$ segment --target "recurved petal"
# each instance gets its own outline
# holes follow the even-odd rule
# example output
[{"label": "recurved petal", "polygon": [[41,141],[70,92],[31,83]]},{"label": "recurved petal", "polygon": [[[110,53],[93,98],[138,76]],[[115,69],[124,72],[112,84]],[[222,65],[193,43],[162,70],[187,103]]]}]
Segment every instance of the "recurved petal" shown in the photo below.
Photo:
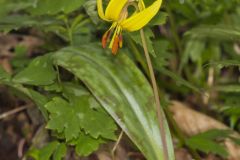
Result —
[{"label": "recurved petal", "polygon": [[100,18],[106,21],[109,21],[105,16],[103,8],[102,0],[97,0],[97,6],[98,14]]},{"label": "recurved petal", "polygon": [[112,19],[110,20],[116,21],[118,20],[121,12],[125,5],[128,1],[129,0],[110,0],[110,1],[106,9],[105,15],[107,19]]},{"label": "recurved petal", "polygon": [[139,2],[138,6],[140,10],[141,10],[145,9],[145,5],[143,0],[139,0]]},{"label": "recurved petal", "polygon": [[123,29],[125,29],[129,31],[134,31],[138,30],[142,28],[156,15],[160,8],[162,1],[163,0],[156,0],[152,5],[141,11],[136,14],[135,14],[129,18],[121,22],[123,23],[119,24],[121,25]]}]

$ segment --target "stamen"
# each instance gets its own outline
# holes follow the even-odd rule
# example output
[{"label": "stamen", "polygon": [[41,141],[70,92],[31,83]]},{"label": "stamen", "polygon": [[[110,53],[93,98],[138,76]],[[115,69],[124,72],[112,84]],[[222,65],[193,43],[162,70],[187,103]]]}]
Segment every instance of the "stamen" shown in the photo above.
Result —
[{"label": "stamen", "polygon": [[119,48],[119,37],[117,36],[115,36],[112,48],[112,54],[115,55],[116,55]]},{"label": "stamen", "polygon": [[122,48],[123,44],[123,38],[121,33],[119,36],[119,47]]},{"label": "stamen", "polygon": [[111,40],[109,44],[109,48],[111,48],[114,55],[117,54],[118,49],[121,48],[122,48],[123,44],[122,30],[121,23],[123,20],[127,19],[128,15],[128,8],[129,6],[133,6],[136,8],[136,12],[138,12],[138,5],[140,5],[139,9],[140,7],[145,8],[143,1],[144,0],[128,0],[127,2],[122,9],[122,10],[117,21],[114,21],[112,25],[108,31],[104,33],[103,37],[102,38],[102,47],[105,48],[106,48],[107,45],[110,38],[111,38]]},{"label": "stamen", "polygon": [[119,26],[116,26],[114,33],[112,37],[112,39],[109,45],[109,48],[112,48],[113,44],[115,40],[115,37],[118,36]]},{"label": "stamen", "polygon": [[105,32],[102,38],[102,47],[105,48],[106,48],[108,40],[110,36],[110,32],[112,31],[108,30],[109,31]]}]

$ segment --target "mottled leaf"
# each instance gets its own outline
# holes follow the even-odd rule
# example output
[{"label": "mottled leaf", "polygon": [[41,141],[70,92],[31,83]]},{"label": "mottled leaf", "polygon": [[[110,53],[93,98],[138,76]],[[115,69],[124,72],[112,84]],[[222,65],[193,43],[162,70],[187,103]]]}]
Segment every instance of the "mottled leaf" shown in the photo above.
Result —
[{"label": "mottled leaf", "polygon": [[[124,131],[144,154],[148,160],[163,160],[163,153],[161,137],[159,131],[159,126],[156,114],[156,107],[153,100],[153,93],[150,85],[146,79],[129,58],[122,53],[114,57],[110,54],[106,54],[96,45],[92,44],[79,48],[66,48],[54,54],[54,58],[56,63],[73,73],[77,77],[83,81],[83,82],[106,110],[115,120]],[[171,140],[171,136],[166,121],[164,121],[165,126],[165,130],[169,155],[170,160],[174,160],[174,154]]]}]

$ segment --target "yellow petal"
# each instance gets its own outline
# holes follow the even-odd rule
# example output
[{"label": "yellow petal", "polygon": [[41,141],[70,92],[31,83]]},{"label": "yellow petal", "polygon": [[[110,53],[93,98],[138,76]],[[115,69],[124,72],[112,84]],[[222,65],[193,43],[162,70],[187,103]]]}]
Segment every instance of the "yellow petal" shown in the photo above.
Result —
[{"label": "yellow petal", "polygon": [[119,24],[121,25],[123,29],[125,29],[129,31],[134,31],[138,30],[142,28],[156,15],[160,8],[162,1],[163,0],[156,0],[152,5],[141,11],[127,19],[121,22],[123,23]]},{"label": "yellow petal", "polygon": [[145,5],[143,0],[139,0],[139,2],[138,6],[140,10],[140,11],[144,9],[145,9]]},{"label": "yellow petal", "polygon": [[105,15],[107,19],[112,19],[110,20],[116,21],[118,20],[121,12],[125,5],[128,1],[129,0],[110,0],[110,1],[106,9]]},{"label": "yellow petal", "polygon": [[103,9],[103,7],[102,0],[97,0],[97,6],[98,14],[100,18],[106,21],[111,21],[109,20],[105,17],[105,15]]}]

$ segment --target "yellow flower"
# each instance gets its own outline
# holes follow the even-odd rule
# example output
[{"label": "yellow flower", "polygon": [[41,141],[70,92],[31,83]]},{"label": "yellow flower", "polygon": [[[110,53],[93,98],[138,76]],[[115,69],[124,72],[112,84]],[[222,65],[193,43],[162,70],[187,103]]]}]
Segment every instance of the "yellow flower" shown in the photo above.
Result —
[{"label": "yellow flower", "polygon": [[[112,35],[112,39],[109,46],[112,50],[112,53],[115,54],[117,53],[118,49],[122,47],[122,30],[126,30],[130,32],[136,31],[144,27],[156,14],[159,10],[162,2],[162,0],[157,0],[152,4],[149,7],[145,8],[145,4],[144,4],[143,0],[110,0],[110,1],[106,8],[105,13],[104,12],[103,7],[102,0],[97,0],[97,3],[98,13],[101,19],[112,23],[112,24],[110,28],[107,32],[106,31],[102,38],[102,42],[103,48],[105,48],[109,39]],[[133,14],[129,16],[128,11],[128,7],[131,5],[135,6],[136,10]]]}]

